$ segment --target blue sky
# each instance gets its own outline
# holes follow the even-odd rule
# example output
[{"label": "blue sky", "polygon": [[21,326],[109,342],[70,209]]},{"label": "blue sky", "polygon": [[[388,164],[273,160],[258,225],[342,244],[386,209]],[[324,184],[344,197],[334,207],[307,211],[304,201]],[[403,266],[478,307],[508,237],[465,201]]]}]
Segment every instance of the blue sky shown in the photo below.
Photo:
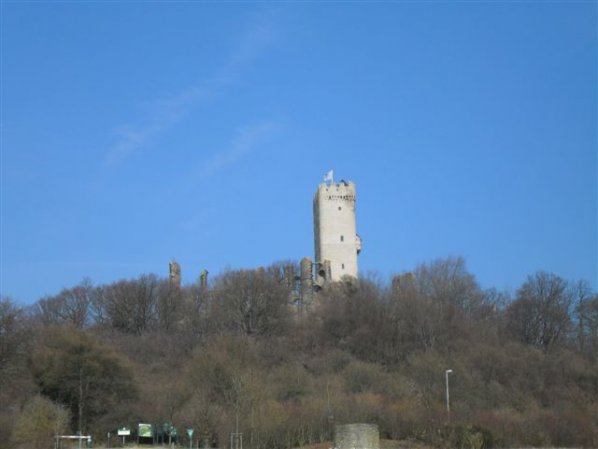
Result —
[{"label": "blue sky", "polygon": [[365,245],[359,261],[361,273],[377,272],[382,279],[438,258],[462,255],[481,286],[514,292],[530,273],[545,269],[571,280],[586,279],[595,291],[598,286],[597,83],[597,2],[539,2],[67,2],[2,2],[1,293],[26,304],[90,277],[97,285],[152,272],[164,277],[173,256],[182,265],[183,283],[195,282],[203,267],[216,274],[227,268],[248,268],[313,255],[312,196],[327,169],[334,169],[336,178],[352,179],[357,185],[357,226]]}]

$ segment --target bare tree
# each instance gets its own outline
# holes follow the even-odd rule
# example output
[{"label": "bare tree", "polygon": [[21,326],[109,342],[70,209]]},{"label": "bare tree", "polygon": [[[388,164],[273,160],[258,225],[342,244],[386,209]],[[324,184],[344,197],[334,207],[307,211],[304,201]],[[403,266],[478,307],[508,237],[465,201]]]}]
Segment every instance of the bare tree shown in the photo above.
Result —
[{"label": "bare tree", "polygon": [[277,276],[278,270],[269,271],[262,269],[233,271],[223,274],[216,282],[213,290],[212,315],[220,327],[249,335],[268,335],[279,334],[290,325],[289,291],[285,280]]},{"label": "bare tree", "polygon": [[33,338],[32,327],[25,310],[18,306],[10,298],[0,298],[0,426],[0,448],[7,448],[12,428],[15,423],[16,415],[24,402],[31,393],[32,385],[27,366],[27,356],[30,350]]},{"label": "bare tree", "polygon": [[516,300],[507,308],[507,316],[508,326],[513,334],[522,342],[546,349],[564,342],[571,327],[570,308],[572,301],[572,295],[567,282],[555,274],[544,272],[539,272],[527,278],[529,279],[518,289]]},{"label": "bare tree", "polygon": [[444,325],[443,316],[438,303],[420,294],[412,289],[409,290],[397,290],[393,291],[386,306],[387,334],[386,343],[395,355],[394,361],[404,360],[415,351],[424,351],[436,348],[438,342],[442,337]]},{"label": "bare tree", "polygon": [[460,310],[469,316],[473,315],[483,302],[483,295],[473,275],[467,271],[464,258],[458,257],[450,257],[445,259],[438,259],[429,264],[423,264],[417,267],[414,273],[417,286],[420,294],[434,301],[454,307]]},{"label": "bare tree", "polygon": [[383,352],[387,350],[385,318],[381,292],[378,285],[374,282],[363,279],[357,280],[348,278],[341,281],[330,284],[319,294],[320,309],[318,313],[321,320],[321,342],[324,347],[337,347],[349,351],[359,357],[368,360],[376,359]]},{"label": "bare tree", "polygon": [[183,309],[183,295],[181,287],[179,285],[169,282],[163,281],[159,283],[157,291],[157,299],[156,308],[158,324],[159,328],[165,331],[170,331],[174,329],[178,322],[182,319]]},{"label": "bare tree", "polygon": [[598,352],[598,294],[592,294],[591,289],[588,283],[583,281],[578,281],[572,288],[574,297],[575,309],[575,314],[577,321],[577,343],[580,350],[583,354],[596,359]]},{"label": "bare tree", "polygon": [[41,321],[44,325],[64,324],[68,324],[81,329],[90,323],[90,310],[95,290],[90,279],[85,279],[78,285],[68,289],[64,289],[56,296],[42,298],[37,304],[38,314]]},{"label": "bare tree", "polygon": [[157,322],[158,303],[160,282],[155,275],[142,275],[136,280],[122,280],[100,288],[94,300],[94,313],[97,324],[111,327],[115,329],[130,333],[139,334],[155,326]]}]

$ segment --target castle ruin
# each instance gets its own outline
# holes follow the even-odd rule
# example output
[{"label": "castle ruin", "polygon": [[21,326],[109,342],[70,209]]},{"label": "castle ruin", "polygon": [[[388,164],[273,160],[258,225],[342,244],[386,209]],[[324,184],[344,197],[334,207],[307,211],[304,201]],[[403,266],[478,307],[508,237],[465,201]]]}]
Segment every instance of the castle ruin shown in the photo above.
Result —
[{"label": "castle ruin", "polygon": [[[313,198],[314,242],[315,250],[315,258],[313,262],[308,256],[301,259],[299,274],[295,275],[292,267],[285,268],[285,278],[289,285],[289,289],[294,291],[295,298],[305,305],[312,304],[316,292],[320,290],[329,283],[358,277],[358,266],[357,259],[362,247],[362,241],[356,231],[356,191],[354,182],[342,180],[338,182],[334,182],[331,171],[326,174],[323,182],[319,184]],[[170,285],[181,287],[181,267],[174,259],[169,265]],[[200,275],[200,288],[205,291],[208,286],[207,278],[208,274],[207,270],[203,270]]]}]

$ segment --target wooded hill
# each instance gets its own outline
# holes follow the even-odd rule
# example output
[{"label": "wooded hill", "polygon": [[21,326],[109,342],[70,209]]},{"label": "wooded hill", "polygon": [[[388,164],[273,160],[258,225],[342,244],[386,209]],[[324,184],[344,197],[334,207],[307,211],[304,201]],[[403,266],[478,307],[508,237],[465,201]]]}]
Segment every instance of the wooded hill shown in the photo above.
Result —
[{"label": "wooded hill", "polygon": [[[0,448],[50,448],[53,433],[84,431],[101,443],[108,431],[142,422],[172,422],[181,430],[191,426],[214,447],[226,447],[237,416],[245,447],[252,449],[291,448],[329,440],[335,423],[365,422],[378,424],[383,439],[409,439],[443,447],[581,446],[598,448],[598,296],[583,282],[565,280],[554,274],[541,272],[530,275],[513,296],[494,290],[482,291],[461,258],[449,258],[416,267],[413,273],[390,286],[373,279],[333,283],[320,291],[311,305],[292,300],[294,283],[289,281],[289,266],[298,271],[295,263],[279,263],[263,269],[230,271],[218,275],[205,289],[195,284],[181,288],[151,274],[95,287],[89,280],[24,308],[6,297],[0,303]],[[445,371],[450,368],[450,423],[446,412]]]}]

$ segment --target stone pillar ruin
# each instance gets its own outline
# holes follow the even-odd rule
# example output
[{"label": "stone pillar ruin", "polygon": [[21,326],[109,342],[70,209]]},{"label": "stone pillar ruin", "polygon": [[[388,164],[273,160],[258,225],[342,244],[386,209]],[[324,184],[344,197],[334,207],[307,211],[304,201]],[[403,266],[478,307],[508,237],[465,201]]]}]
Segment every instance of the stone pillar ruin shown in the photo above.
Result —
[{"label": "stone pillar ruin", "polygon": [[169,264],[169,281],[171,286],[179,287],[180,289],[181,283],[181,269],[179,264],[173,259]]},{"label": "stone pillar ruin", "polygon": [[300,262],[300,290],[301,302],[305,305],[310,305],[313,300],[313,263],[309,257],[304,257]]},{"label": "stone pillar ruin", "polygon": [[200,289],[203,291],[207,289],[208,283],[208,271],[205,269],[203,269],[200,274],[199,281]]}]

